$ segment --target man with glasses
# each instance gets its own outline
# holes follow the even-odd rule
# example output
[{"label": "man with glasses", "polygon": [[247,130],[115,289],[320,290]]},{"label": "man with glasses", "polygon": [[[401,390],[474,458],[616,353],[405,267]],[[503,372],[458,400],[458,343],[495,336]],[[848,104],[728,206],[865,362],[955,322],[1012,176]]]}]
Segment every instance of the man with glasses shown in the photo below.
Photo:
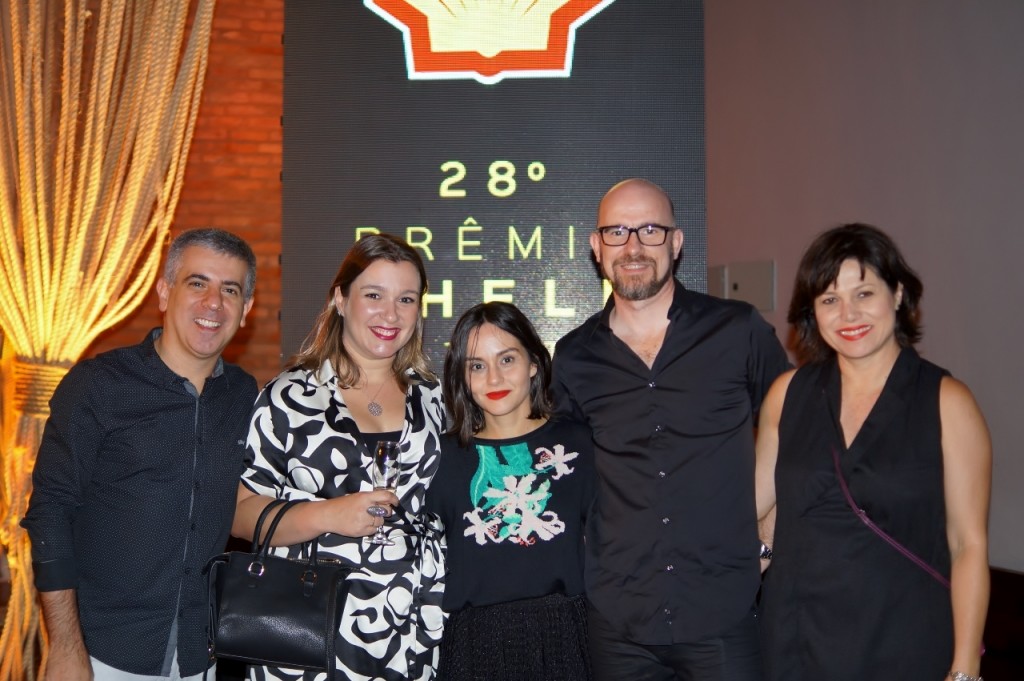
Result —
[{"label": "man with glasses", "polygon": [[597,680],[644,680],[743,681],[761,678],[754,600],[759,586],[759,552],[754,495],[754,426],[763,395],[789,362],[772,328],[748,303],[721,300],[685,289],[672,275],[685,238],[675,222],[672,203],[661,187],[643,179],[630,179],[613,186],[599,203],[598,226],[589,239],[597,264],[614,291],[604,309],[560,340],[555,350],[553,385],[559,411],[587,422],[593,430],[599,483],[598,503],[586,533],[586,580],[590,611],[590,649]]}]

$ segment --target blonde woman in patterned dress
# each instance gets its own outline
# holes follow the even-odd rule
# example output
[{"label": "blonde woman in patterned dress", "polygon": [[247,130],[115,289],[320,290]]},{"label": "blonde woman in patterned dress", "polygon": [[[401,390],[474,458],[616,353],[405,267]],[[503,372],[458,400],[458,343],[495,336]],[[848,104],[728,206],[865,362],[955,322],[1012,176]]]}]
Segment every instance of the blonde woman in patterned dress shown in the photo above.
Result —
[{"label": "blonde woman in patterned dress", "polygon": [[[337,677],[357,681],[373,679],[432,679],[444,620],[441,608],[444,570],[437,526],[423,512],[424,492],[439,464],[439,438],[445,420],[441,394],[422,351],[421,299],[426,290],[425,268],[418,254],[400,238],[374,234],[354,244],[331,285],[326,304],[292,366],[266,385],[255,404],[247,444],[249,462],[239,487],[233,535],[250,538],[261,510],[274,498],[310,500],[289,510],[274,535],[275,554],[297,556],[303,542],[320,536],[320,551],[353,566],[337,644]],[[401,444],[401,474],[397,494],[374,489],[370,476],[371,454],[378,440],[398,440]],[[325,680],[327,674],[257,666],[249,671],[252,681]],[[376,545],[367,541],[381,523],[393,545]],[[390,514],[386,519],[370,514],[373,506],[385,507]]]}]

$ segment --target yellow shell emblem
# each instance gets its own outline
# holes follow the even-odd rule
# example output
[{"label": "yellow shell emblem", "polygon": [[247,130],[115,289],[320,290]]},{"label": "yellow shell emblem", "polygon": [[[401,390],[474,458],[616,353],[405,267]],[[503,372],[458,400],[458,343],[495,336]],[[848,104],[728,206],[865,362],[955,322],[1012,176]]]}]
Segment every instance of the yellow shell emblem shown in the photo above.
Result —
[{"label": "yellow shell emblem", "polygon": [[472,78],[484,83],[495,83],[507,77],[568,77],[571,72],[572,53],[576,29],[616,0],[364,0],[365,6],[401,30],[404,36],[407,68],[410,79],[457,79]]}]

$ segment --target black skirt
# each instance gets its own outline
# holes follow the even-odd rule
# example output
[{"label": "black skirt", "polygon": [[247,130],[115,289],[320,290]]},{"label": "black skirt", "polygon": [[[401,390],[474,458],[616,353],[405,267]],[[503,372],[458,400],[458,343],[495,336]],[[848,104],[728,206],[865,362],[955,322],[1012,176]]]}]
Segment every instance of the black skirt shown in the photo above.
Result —
[{"label": "black skirt", "polygon": [[471,607],[452,613],[446,623],[440,651],[440,662],[437,677],[439,681],[590,681],[591,672],[587,643],[586,604],[583,596],[569,597],[556,594],[543,597],[481,607]]}]

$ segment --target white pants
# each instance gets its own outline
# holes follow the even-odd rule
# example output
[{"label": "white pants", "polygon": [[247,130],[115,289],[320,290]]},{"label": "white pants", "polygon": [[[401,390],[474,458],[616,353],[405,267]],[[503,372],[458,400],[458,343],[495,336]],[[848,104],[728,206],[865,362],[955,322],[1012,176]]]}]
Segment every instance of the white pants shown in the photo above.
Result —
[{"label": "white pants", "polygon": [[[181,676],[175,652],[170,677],[145,675],[139,675],[119,670],[103,663],[95,658],[89,657],[94,675],[94,681],[202,681],[203,677],[202,673],[186,677]],[[207,680],[212,681],[216,680],[216,664],[207,673]]]}]

